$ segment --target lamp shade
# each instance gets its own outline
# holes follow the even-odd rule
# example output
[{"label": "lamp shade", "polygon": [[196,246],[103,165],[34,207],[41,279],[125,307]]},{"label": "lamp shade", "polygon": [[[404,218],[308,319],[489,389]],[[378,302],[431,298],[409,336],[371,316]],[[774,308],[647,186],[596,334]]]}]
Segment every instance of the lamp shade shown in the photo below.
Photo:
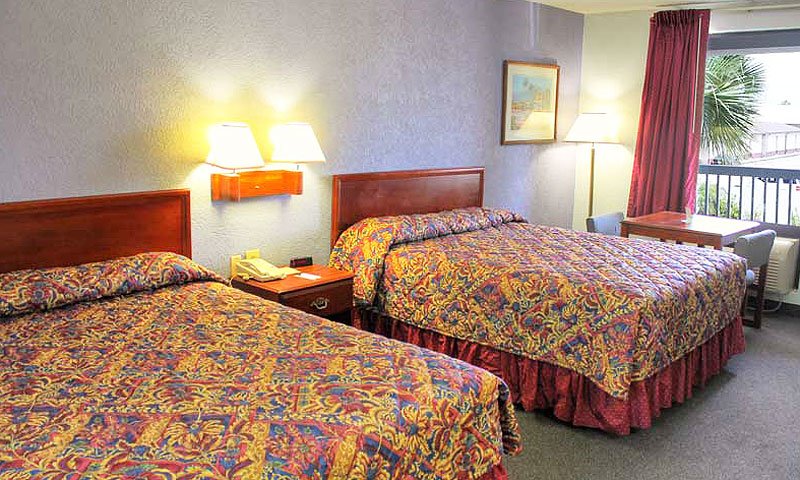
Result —
[{"label": "lamp shade", "polygon": [[612,115],[604,113],[581,113],[566,136],[565,141],[569,142],[586,143],[619,143],[617,124]]},{"label": "lamp shade", "polygon": [[209,131],[210,151],[205,163],[231,170],[244,169],[262,168],[265,164],[249,126],[242,123],[227,123],[212,126]]},{"label": "lamp shade", "polygon": [[279,125],[273,128],[270,133],[270,138],[273,144],[274,148],[271,159],[274,162],[298,163],[317,162],[324,162],[326,159],[312,128],[308,123],[287,123],[289,124]]}]

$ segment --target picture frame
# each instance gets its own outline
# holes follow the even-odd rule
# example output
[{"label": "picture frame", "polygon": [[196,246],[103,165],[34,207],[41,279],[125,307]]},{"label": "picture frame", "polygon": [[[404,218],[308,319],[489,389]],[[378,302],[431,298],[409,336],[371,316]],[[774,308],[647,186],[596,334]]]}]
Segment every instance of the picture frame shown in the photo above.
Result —
[{"label": "picture frame", "polygon": [[503,75],[503,91],[501,145],[551,143],[556,141],[556,126],[560,69],[558,65],[505,60]]}]

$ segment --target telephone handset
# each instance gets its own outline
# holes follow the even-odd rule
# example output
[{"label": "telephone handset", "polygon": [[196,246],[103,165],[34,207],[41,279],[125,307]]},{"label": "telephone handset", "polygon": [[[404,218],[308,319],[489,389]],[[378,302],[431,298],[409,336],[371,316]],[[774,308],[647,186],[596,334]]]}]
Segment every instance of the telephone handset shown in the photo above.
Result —
[{"label": "telephone handset", "polygon": [[291,268],[283,268],[277,267],[266,261],[260,258],[254,258],[252,259],[246,259],[238,261],[236,265],[234,274],[246,280],[251,278],[263,282],[285,278],[287,275],[299,273],[299,271]]}]

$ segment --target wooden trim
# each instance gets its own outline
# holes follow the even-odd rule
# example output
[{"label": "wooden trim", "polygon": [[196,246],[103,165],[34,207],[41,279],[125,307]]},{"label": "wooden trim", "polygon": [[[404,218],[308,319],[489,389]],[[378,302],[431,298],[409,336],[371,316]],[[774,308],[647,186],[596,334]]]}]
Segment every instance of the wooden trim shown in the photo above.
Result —
[{"label": "wooden trim", "polygon": [[[557,126],[558,116],[558,106],[560,82],[560,66],[555,64],[547,64],[519,61],[505,60],[503,64],[503,86],[501,102],[502,102],[501,113],[501,145],[540,144],[553,143],[557,141],[558,125]],[[521,65],[535,67],[556,69],[556,76],[554,117],[553,139],[529,140],[506,140],[506,130],[508,83],[508,73],[510,65]]]},{"label": "wooden trim", "polygon": [[501,103],[502,103],[501,114],[501,145],[512,144],[514,142],[506,142],[506,127],[507,105],[507,98],[508,92],[507,90],[509,65],[511,61],[507,60],[503,64],[503,81]]},{"label": "wooden trim", "polygon": [[29,201],[0,204],[0,273],[22,269],[75,265],[151,251],[170,251],[191,257],[190,191],[186,189]]},{"label": "wooden trim", "polygon": [[333,175],[331,238],[331,247],[345,229],[362,219],[379,216],[424,213],[483,205],[484,175],[484,167],[397,171]]},{"label": "wooden trim", "polygon": [[661,241],[672,240],[683,243],[693,243],[702,246],[708,245],[716,249],[722,249],[723,245],[722,240],[722,236],[718,234],[676,230],[652,226],[645,226],[634,224],[623,224],[621,227],[621,236],[626,237],[635,235],[661,239]]}]

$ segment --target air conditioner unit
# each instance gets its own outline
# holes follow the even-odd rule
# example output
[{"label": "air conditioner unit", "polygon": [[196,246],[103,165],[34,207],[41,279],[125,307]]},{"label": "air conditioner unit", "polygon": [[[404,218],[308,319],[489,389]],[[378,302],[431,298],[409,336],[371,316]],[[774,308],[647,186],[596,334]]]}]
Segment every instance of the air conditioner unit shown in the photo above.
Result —
[{"label": "air conditioner unit", "polygon": [[796,239],[776,238],[770,254],[769,264],[766,282],[766,291],[773,294],[784,295],[797,288],[796,277],[798,262],[798,256],[800,248],[800,240]]}]

